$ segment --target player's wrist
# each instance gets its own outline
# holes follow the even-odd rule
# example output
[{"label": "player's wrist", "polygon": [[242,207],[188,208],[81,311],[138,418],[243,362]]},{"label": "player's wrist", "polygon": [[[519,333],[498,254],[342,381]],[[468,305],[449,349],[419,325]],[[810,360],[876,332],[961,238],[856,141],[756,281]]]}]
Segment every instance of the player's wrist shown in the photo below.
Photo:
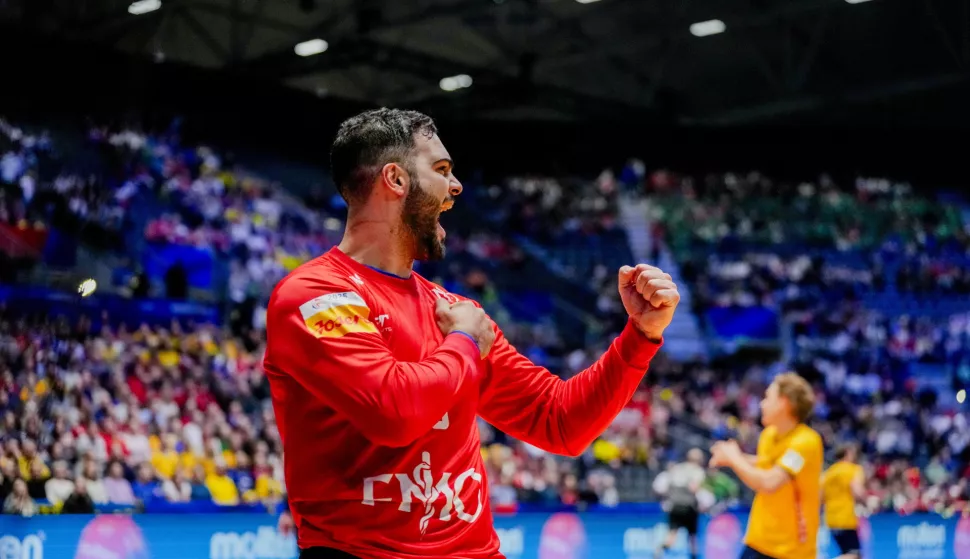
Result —
[{"label": "player's wrist", "polygon": [[470,333],[463,330],[453,330],[447,335],[458,335],[466,337],[470,340],[475,344],[476,348],[480,350],[481,345],[478,339]]},{"label": "player's wrist", "polygon": [[655,341],[649,339],[639,328],[632,318],[615,341],[615,346],[622,359],[632,367],[639,369],[646,369],[653,358],[663,344],[662,338]]},{"label": "player's wrist", "polygon": [[654,344],[658,344],[662,343],[663,339],[663,330],[657,331],[649,330],[644,328],[637,322],[630,319],[635,329],[646,338],[646,342],[647,341]]},{"label": "player's wrist", "polygon": [[663,330],[658,331],[645,328],[637,321],[630,317],[629,324],[643,337],[647,339],[645,341],[655,344],[661,344],[663,341]]}]

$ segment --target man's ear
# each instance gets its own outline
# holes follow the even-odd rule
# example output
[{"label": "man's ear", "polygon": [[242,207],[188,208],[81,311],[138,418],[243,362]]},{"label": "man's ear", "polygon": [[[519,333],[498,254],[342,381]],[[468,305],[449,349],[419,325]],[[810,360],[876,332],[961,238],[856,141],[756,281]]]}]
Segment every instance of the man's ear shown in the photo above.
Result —
[{"label": "man's ear", "polygon": [[387,163],[382,167],[381,172],[382,183],[383,187],[387,188],[394,192],[399,196],[405,196],[410,185],[410,176],[400,164],[396,163]]}]

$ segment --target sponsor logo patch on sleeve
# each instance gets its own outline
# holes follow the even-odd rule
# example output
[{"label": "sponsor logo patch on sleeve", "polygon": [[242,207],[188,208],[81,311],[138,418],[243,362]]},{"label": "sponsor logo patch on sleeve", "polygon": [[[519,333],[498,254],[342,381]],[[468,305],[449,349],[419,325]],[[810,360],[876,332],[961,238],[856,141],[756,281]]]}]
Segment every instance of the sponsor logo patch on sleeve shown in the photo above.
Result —
[{"label": "sponsor logo patch on sleeve", "polygon": [[805,462],[804,458],[795,450],[789,449],[782,457],[779,462],[783,467],[795,474],[799,474],[804,466]]},{"label": "sponsor logo patch on sleeve", "polygon": [[309,331],[319,338],[338,338],[353,332],[365,333],[369,332],[376,333],[377,329],[369,319],[370,311],[363,299],[356,292],[343,292],[323,295],[306,302],[299,307],[300,313]]}]

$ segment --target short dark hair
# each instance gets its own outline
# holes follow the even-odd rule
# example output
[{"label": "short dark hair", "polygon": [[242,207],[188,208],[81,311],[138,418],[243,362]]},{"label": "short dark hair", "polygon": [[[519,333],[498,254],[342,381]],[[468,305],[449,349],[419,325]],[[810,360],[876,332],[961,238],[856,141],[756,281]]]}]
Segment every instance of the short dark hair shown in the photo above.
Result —
[{"label": "short dark hair", "polygon": [[331,150],[331,173],[338,190],[348,204],[365,200],[369,195],[373,182],[384,165],[392,162],[408,165],[409,154],[415,146],[415,135],[420,133],[430,137],[437,133],[436,125],[431,117],[417,111],[383,108],[363,112],[346,120],[340,125]]}]

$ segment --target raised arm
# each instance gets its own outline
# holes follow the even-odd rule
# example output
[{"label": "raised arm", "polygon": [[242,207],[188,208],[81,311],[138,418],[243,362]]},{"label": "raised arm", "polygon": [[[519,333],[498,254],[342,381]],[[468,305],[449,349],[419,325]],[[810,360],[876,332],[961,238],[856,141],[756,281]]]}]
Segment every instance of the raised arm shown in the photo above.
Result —
[{"label": "raised arm", "polygon": [[512,435],[550,452],[577,456],[604,431],[628,402],[645,374],[650,362],[661,346],[663,332],[670,322],[680,299],[679,293],[669,274],[652,266],[641,264],[635,267],[623,266],[618,273],[618,291],[629,320],[623,331],[595,364],[567,381],[563,381],[544,368],[536,366],[514,349],[499,331],[488,363],[488,376],[482,390],[480,413],[490,423]]},{"label": "raised arm", "polygon": [[565,382],[547,370],[534,364],[518,352],[499,330],[488,363],[488,379],[482,389],[479,413],[487,421],[508,434],[550,452],[572,456],[580,455],[609,425],[630,400],[661,344],[650,341],[630,323],[597,363]]}]

